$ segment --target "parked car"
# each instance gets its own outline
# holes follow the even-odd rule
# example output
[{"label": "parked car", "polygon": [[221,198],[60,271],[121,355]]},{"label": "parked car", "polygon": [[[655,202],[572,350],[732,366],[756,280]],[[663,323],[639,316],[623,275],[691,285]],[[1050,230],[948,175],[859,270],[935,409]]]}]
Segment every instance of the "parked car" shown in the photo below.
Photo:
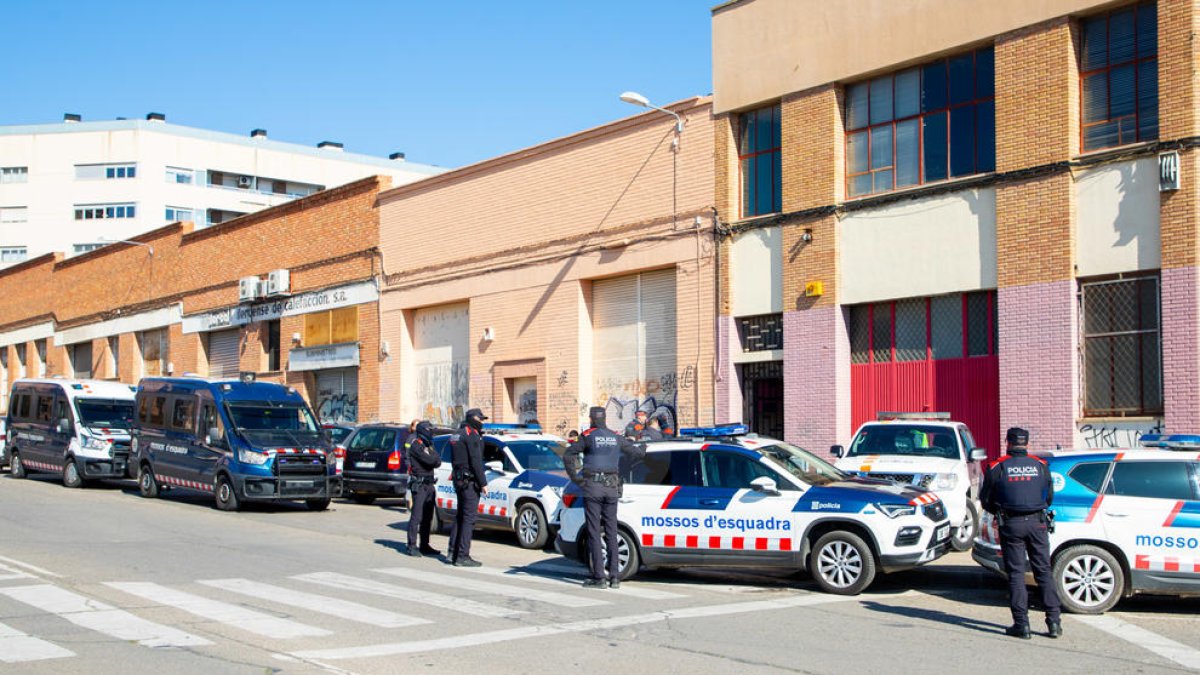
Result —
[{"label": "parked car", "polygon": [[363,425],[357,428],[344,440],[345,456],[342,474],[342,495],[360,504],[370,504],[381,498],[403,498],[406,503],[409,480],[408,465],[404,443],[408,435],[408,426],[400,424],[377,423]]},{"label": "parked car", "polygon": [[9,462],[7,444],[7,422],[6,418],[0,418],[0,470],[9,467]]},{"label": "parked car", "polygon": [[335,473],[340,476],[344,467],[344,461],[346,454],[345,440],[350,436],[357,427],[357,425],[345,423],[322,423],[321,428],[328,432],[330,441],[333,446],[335,460]]}]

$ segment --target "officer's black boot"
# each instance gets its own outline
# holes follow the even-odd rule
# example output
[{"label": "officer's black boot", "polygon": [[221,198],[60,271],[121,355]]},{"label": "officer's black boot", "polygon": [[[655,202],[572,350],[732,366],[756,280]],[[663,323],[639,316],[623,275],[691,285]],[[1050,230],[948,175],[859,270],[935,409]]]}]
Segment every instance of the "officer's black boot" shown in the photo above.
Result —
[{"label": "officer's black boot", "polygon": [[1027,640],[1031,639],[1031,633],[1029,627],[1026,625],[1017,625],[1015,624],[1006,629],[1005,633],[1009,636]]},{"label": "officer's black boot", "polygon": [[602,589],[607,587],[607,582],[605,579],[601,579],[589,578],[583,582],[582,586],[585,588],[597,588]]},{"label": "officer's black boot", "polygon": [[1062,636],[1063,630],[1061,620],[1055,620],[1047,619],[1046,623],[1047,627],[1047,635],[1051,638],[1058,638]]}]

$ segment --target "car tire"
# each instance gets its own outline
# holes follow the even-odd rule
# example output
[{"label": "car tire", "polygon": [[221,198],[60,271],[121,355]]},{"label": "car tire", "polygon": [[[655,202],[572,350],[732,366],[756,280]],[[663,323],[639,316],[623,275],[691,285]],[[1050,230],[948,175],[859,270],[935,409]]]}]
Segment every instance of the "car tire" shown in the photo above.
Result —
[{"label": "car tire", "polygon": [[519,545],[523,548],[537,550],[544,548],[549,538],[549,528],[545,514],[540,505],[529,501],[518,508],[515,522]]},{"label": "car tire", "polygon": [[15,450],[10,453],[10,474],[12,478],[23,479],[27,477],[27,473],[19,453]]},{"label": "car tire", "polygon": [[[640,570],[640,556],[636,544],[624,529],[618,529],[618,556],[621,561],[618,572],[619,580],[623,581],[635,575]],[[592,569],[589,540],[583,539],[581,551],[589,570],[594,576],[595,572]]]},{"label": "car tire", "polygon": [[857,595],[867,588],[873,580],[876,572],[875,560],[871,549],[861,537],[849,531],[836,530],[825,534],[817,540],[812,550],[810,567],[813,579],[824,592],[839,595]]},{"label": "car tire", "polygon": [[221,475],[217,478],[215,490],[215,498],[216,506],[219,510],[228,511],[237,511],[240,506],[235,487],[230,479],[226,475]]},{"label": "car tire", "polygon": [[950,542],[953,549],[959,552],[966,551],[971,549],[975,538],[978,533],[980,520],[980,515],[978,509],[972,501],[968,500],[967,504],[968,518],[968,522],[958,526],[952,532]]},{"label": "car tire", "polygon": [[327,497],[323,498],[317,498],[305,500],[306,507],[311,511],[323,511],[327,509],[331,503],[331,499]]},{"label": "car tire", "polygon": [[138,486],[140,495],[145,498],[155,498],[159,496],[159,486],[151,468],[148,463],[142,463],[139,468],[138,479]]},{"label": "car tire", "polygon": [[363,505],[372,505],[376,500],[375,496],[366,495],[355,493],[351,493],[351,498],[355,503]]},{"label": "car tire", "polygon": [[83,487],[84,481],[78,467],[76,459],[68,459],[63,469],[62,478],[63,485],[68,488],[75,489]]},{"label": "car tire", "polygon": [[440,509],[434,506],[431,521],[431,533],[438,534],[447,533],[448,524],[443,521]]},{"label": "car tire", "polygon": [[1055,556],[1052,570],[1055,586],[1063,607],[1070,612],[1080,614],[1100,614],[1112,608],[1123,597],[1125,588],[1125,572],[1119,561],[1108,551],[1095,545],[1076,545],[1066,549]]}]

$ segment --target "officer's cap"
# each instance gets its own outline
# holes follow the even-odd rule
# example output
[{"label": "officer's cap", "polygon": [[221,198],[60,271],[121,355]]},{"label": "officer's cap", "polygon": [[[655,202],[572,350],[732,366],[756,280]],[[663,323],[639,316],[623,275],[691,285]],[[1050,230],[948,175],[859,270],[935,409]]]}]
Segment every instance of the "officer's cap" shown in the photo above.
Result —
[{"label": "officer's cap", "polygon": [[484,415],[481,409],[477,408],[473,408],[466,411],[465,417],[466,419],[475,418],[481,420],[485,420],[490,419],[485,415]]},{"label": "officer's cap", "polygon": [[1006,442],[1015,446],[1025,446],[1028,444],[1029,434],[1027,430],[1017,427],[1012,427],[1007,430],[1006,437]]}]

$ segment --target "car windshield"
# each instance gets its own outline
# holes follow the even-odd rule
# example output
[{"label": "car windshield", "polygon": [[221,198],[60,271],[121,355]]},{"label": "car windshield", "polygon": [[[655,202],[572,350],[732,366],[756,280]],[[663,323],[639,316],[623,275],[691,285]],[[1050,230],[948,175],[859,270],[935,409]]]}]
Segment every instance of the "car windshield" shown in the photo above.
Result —
[{"label": "car windshield", "polygon": [[76,399],[76,408],[79,419],[84,426],[91,427],[129,429],[131,427],[134,414],[134,402],[130,400],[86,399]]},{"label": "car windshield", "polygon": [[296,445],[315,442],[319,437],[319,426],[306,406],[293,403],[254,402],[227,403],[228,412],[236,429],[253,442],[262,444],[288,442]]},{"label": "car windshield", "polygon": [[864,427],[857,435],[847,453],[848,457],[876,455],[897,455],[959,459],[959,454],[954,428],[909,424],[888,424]]},{"label": "car windshield", "polygon": [[564,471],[562,456],[567,448],[566,443],[560,441],[538,440],[527,440],[510,442],[506,444],[518,463],[526,470],[553,471]]},{"label": "car windshield", "polygon": [[843,472],[827,462],[801,448],[782,442],[776,444],[759,448],[758,451],[771,462],[780,467],[809,485],[824,485],[844,479],[848,476]]}]

